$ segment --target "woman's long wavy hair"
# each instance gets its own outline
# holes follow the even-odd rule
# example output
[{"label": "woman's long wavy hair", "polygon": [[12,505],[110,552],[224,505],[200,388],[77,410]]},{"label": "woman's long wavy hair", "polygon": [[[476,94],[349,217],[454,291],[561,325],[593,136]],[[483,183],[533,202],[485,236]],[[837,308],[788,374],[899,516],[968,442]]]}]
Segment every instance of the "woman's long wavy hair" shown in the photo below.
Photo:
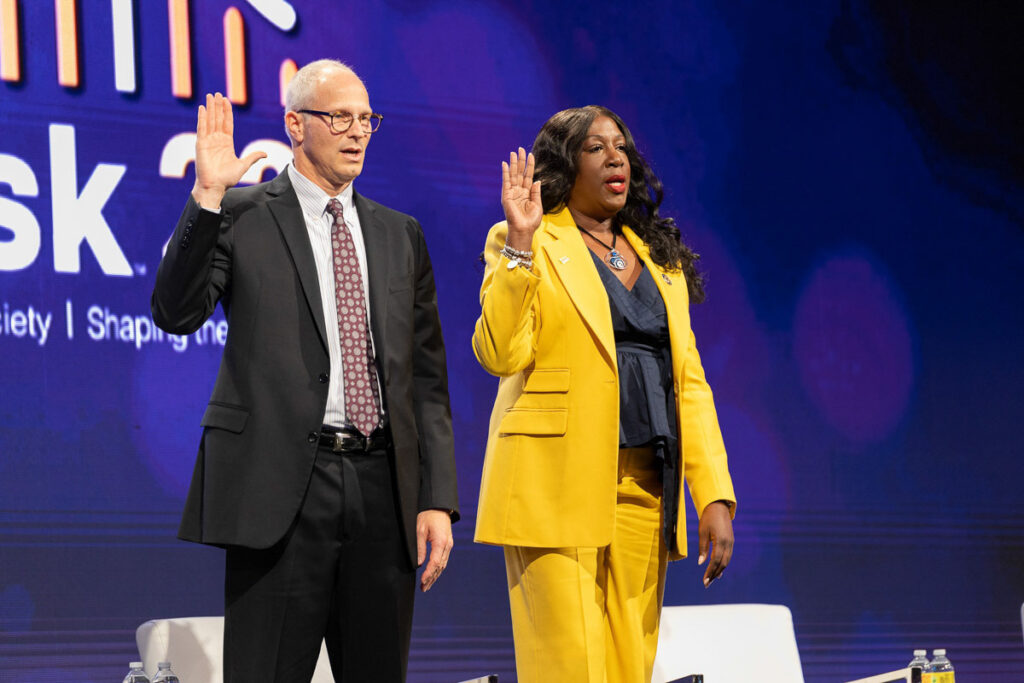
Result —
[{"label": "woman's long wavy hair", "polygon": [[696,270],[697,254],[681,241],[680,232],[673,219],[659,216],[658,210],[664,195],[662,184],[637,149],[630,131],[620,117],[606,107],[591,105],[558,112],[545,123],[535,139],[532,150],[536,162],[534,179],[542,182],[542,203],[545,214],[559,210],[567,204],[578,173],[578,161],[591,124],[599,116],[606,116],[614,121],[624,136],[630,168],[630,183],[625,206],[613,219],[612,229],[618,232],[624,224],[633,229],[649,248],[652,260],[660,266],[674,272],[682,272],[686,279],[691,303],[701,303],[705,297],[703,276]]}]

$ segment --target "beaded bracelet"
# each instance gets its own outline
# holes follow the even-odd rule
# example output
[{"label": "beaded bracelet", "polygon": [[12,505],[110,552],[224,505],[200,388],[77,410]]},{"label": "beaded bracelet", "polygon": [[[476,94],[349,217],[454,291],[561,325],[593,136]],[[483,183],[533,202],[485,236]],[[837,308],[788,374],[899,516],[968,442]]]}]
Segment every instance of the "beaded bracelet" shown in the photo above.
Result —
[{"label": "beaded bracelet", "polygon": [[533,255],[533,251],[529,250],[523,251],[515,249],[509,245],[507,242],[507,240],[502,249],[502,251],[518,257],[523,258],[530,259]]},{"label": "beaded bracelet", "polygon": [[512,249],[506,245],[501,251],[500,254],[508,259],[507,269],[511,270],[519,266],[525,267],[531,270],[533,265],[531,257],[533,252],[522,252]]}]

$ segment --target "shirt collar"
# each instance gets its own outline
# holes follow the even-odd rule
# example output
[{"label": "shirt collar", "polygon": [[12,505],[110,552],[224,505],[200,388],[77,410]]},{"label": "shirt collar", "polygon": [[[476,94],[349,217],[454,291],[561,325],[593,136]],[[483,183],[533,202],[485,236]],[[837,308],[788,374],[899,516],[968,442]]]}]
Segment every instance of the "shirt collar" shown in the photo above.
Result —
[{"label": "shirt collar", "polygon": [[355,212],[353,196],[354,190],[354,182],[350,182],[341,193],[333,197],[329,195],[311,180],[298,171],[293,164],[289,164],[287,170],[301,207],[304,213],[319,220],[324,214],[330,199],[338,199],[341,203],[347,221],[349,216],[355,216]]}]

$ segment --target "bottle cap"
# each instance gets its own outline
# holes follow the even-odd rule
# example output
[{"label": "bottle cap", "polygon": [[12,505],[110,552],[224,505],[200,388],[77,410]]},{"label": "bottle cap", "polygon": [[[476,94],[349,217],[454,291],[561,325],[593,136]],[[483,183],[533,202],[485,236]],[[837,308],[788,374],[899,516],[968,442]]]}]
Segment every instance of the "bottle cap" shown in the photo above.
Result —
[{"label": "bottle cap", "polygon": [[163,662],[158,662],[158,668],[162,669],[165,668],[170,668],[171,664],[169,661],[161,661]]},{"label": "bottle cap", "polygon": [[923,649],[915,649],[912,653],[916,656],[926,656],[927,654],[927,650]]},{"label": "bottle cap", "polygon": [[947,653],[945,649],[934,649],[933,651],[933,655],[939,656],[943,656]]},{"label": "bottle cap", "polygon": [[130,662],[129,667],[132,668],[142,668],[144,663],[136,661],[134,662]]}]

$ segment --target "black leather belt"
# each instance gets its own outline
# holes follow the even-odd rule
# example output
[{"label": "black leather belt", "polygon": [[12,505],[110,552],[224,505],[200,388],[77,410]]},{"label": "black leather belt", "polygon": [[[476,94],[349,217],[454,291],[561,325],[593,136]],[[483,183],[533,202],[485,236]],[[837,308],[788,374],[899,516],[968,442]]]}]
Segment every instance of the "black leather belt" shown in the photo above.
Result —
[{"label": "black leather belt", "polygon": [[325,424],[319,436],[319,447],[339,453],[367,453],[373,451],[382,451],[387,449],[390,444],[387,429],[379,428],[368,437],[363,435],[357,430],[353,428],[337,428]]}]

